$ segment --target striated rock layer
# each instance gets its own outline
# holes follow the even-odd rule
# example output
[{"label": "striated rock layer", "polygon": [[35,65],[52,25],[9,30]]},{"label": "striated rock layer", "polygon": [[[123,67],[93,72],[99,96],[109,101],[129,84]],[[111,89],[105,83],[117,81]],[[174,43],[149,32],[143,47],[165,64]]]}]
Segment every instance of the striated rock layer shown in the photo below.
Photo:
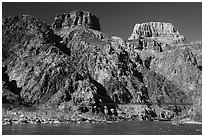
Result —
[{"label": "striated rock layer", "polygon": [[129,40],[141,38],[150,37],[156,38],[155,37],[160,40],[172,41],[172,42],[176,43],[185,41],[185,40],[184,36],[180,35],[178,31],[176,29],[171,23],[157,22],[146,22],[148,23],[136,24],[134,27],[133,31],[131,35],[128,39]]},{"label": "striated rock layer", "polygon": [[[116,113],[128,115],[128,113],[136,112],[135,115],[142,111],[136,109],[145,107],[131,107],[135,110],[128,111],[128,107],[117,105],[118,104],[127,104],[136,103],[150,106],[154,104],[159,104],[167,110],[177,114],[171,107],[160,104],[171,103],[177,104],[188,103],[193,103],[193,106],[188,107],[184,107],[180,105],[173,105],[174,107],[179,108],[183,111],[194,109],[192,116],[201,115],[200,103],[195,100],[201,100],[201,75],[202,69],[201,48],[194,43],[179,45],[177,44],[171,45],[159,42],[158,39],[152,39],[152,37],[163,38],[180,38],[179,34],[171,24],[157,23],[150,23],[136,28],[136,33],[132,40],[125,41],[118,37],[106,35],[99,31],[100,27],[99,22],[97,17],[87,12],[81,11],[74,11],[70,13],[59,14],[55,19],[52,27],[32,16],[14,16],[3,19],[2,24],[3,43],[2,48],[3,57],[2,61],[3,67],[3,102],[24,104],[28,106],[45,107],[50,107],[68,113],[72,112],[89,113],[97,110],[97,113],[111,114],[110,110],[113,109],[119,111]],[[107,105],[108,113],[105,113],[103,104],[113,104]],[[166,50],[163,49],[169,46]]]},{"label": "striated rock layer", "polygon": [[62,13],[56,16],[54,20],[54,24],[53,22],[52,27],[53,29],[57,29],[70,28],[77,26],[82,26],[86,28],[90,28],[95,30],[99,30],[100,32],[100,26],[99,19],[94,15],[88,12],[84,11],[80,11],[76,10],[78,11],[73,11],[69,13]]}]

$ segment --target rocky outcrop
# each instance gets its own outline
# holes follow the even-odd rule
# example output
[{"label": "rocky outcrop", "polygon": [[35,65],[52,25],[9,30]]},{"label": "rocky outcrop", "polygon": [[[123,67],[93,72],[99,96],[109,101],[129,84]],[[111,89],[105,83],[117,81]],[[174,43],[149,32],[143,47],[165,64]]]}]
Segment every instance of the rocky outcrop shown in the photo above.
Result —
[{"label": "rocky outcrop", "polygon": [[129,53],[132,60],[138,60],[142,61],[144,65],[148,68],[149,68],[152,59],[156,56],[163,52],[174,49],[179,46],[180,43],[187,43],[185,37],[179,34],[179,33],[171,23],[155,22],[147,22],[149,23],[136,24],[134,28],[133,32],[129,38],[126,45],[126,51]]},{"label": "rocky outcrop", "polygon": [[[197,50],[184,50],[186,54],[181,54],[175,50],[170,49],[164,50],[163,45],[158,40],[151,37],[164,38],[170,37],[171,38],[177,37],[178,32],[169,26],[168,30],[161,29],[157,26],[155,32],[150,35],[145,32],[143,27],[137,35],[143,36],[126,42],[119,37],[106,35],[99,31],[100,27],[98,19],[93,15],[87,12],[81,11],[74,11],[70,13],[60,14],[56,17],[52,27],[34,17],[28,16],[16,16],[7,18],[3,20],[3,49],[3,58],[2,62],[4,70],[5,79],[3,79],[5,92],[4,97],[8,100],[7,95],[13,96],[12,100],[20,100],[25,104],[29,104],[29,106],[46,107],[69,113],[89,113],[114,114],[109,110],[113,110],[115,115],[117,109],[121,115],[123,110],[127,111],[126,107],[119,106],[116,104],[125,104],[136,103],[146,105],[150,105],[156,103],[179,103],[192,102],[195,100],[191,96],[190,92],[186,92],[189,83],[180,87],[175,79],[179,77],[172,78],[168,72],[172,67],[173,63],[178,64],[174,60],[165,67],[165,61],[159,58],[167,57],[169,61],[172,53],[179,54],[172,56],[181,58],[181,65],[185,66],[192,55],[195,58],[191,61],[190,70],[196,67],[196,74],[189,75],[192,79],[191,85],[198,77],[202,69],[201,53]],[[180,47],[179,51],[183,51],[182,45],[174,47]],[[163,63],[164,67],[159,67],[158,63]],[[191,73],[186,70],[184,74]],[[10,84],[13,80],[14,85]],[[187,51],[191,52],[186,55]],[[136,109],[138,107],[131,107]]]},{"label": "rocky outcrop", "polygon": [[159,74],[163,75],[175,85],[181,89],[192,98],[194,106],[191,113],[191,116],[195,117],[196,119],[200,119],[201,114],[202,103],[201,99],[202,87],[202,66],[201,61],[202,43],[198,44],[192,43],[188,45],[183,45],[183,46],[167,52],[162,53],[160,56],[158,56],[151,62],[150,69]]},{"label": "rocky outcrop", "polygon": [[148,37],[155,37],[159,40],[164,41],[175,43],[181,42],[185,41],[185,38],[181,35],[179,33],[171,23],[155,22],[147,22],[149,23],[136,24],[134,27],[133,32],[129,38],[127,39],[129,40],[141,38]]},{"label": "rocky outcrop", "polygon": [[67,86],[67,82],[66,77],[67,73],[65,67],[62,71],[62,65],[67,66],[67,54],[66,49],[63,45],[59,44],[61,38],[53,33],[51,27],[34,17],[28,16],[13,16],[15,17],[10,17],[3,20],[3,58],[3,65],[6,69],[5,73],[8,75],[10,81],[16,82],[17,88],[21,88],[19,95],[25,102],[34,104],[46,102],[49,98],[59,90]]},{"label": "rocky outcrop", "polygon": [[[2,33],[3,39],[3,44],[12,44],[22,43],[22,44],[30,40],[35,36],[37,36],[40,40],[45,41],[49,38],[47,37],[53,35],[53,31],[50,26],[49,26],[44,22],[40,21],[36,18],[32,16],[27,15],[23,15],[21,16],[11,16],[2,20],[3,34]],[[3,51],[6,47],[8,48],[9,45],[5,45],[5,48],[3,48]],[[21,32],[26,32],[26,34],[25,34]]]},{"label": "rocky outcrop", "polygon": [[100,31],[100,26],[99,19],[94,15],[88,12],[84,11],[76,10],[78,11],[73,11],[69,13],[62,13],[56,16],[54,20],[54,24],[53,22],[52,27],[54,30],[57,29],[71,28],[77,26],[82,26],[86,28],[89,28]]},{"label": "rocky outcrop", "polygon": [[21,88],[18,88],[16,84],[16,81],[9,81],[9,77],[7,73],[5,72],[6,70],[7,69],[3,67],[2,72],[2,102],[9,103],[13,103],[15,102],[17,104],[21,102],[20,96]]},{"label": "rocky outcrop", "polygon": [[[148,80],[144,83],[153,83],[148,86],[152,91],[149,95],[152,101],[157,99],[160,95],[158,94],[161,93],[165,101],[169,100],[170,94],[173,93],[179,93],[172,96],[179,96],[179,97],[183,96],[184,102],[192,103],[194,107],[190,107],[188,114],[195,119],[201,119],[201,91],[202,79],[201,75],[202,71],[201,55],[202,47],[201,49],[202,42],[197,42],[187,43],[178,32],[173,25],[169,24],[157,23],[153,23],[149,23],[137,24],[134,29],[132,34],[127,42],[125,50],[129,53],[130,59],[134,62],[141,64],[149,70],[144,70],[142,75]],[[163,82],[159,82],[158,79],[164,79],[162,78],[166,78],[165,81],[171,85],[170,88],[163,83],[162,85],[156,83],[161,83]],[[157,74],[158,80],[153,78],[148,72],[150,70]],[[168,93],[167,97],[165,91],[169,89],[174,89]],[[188,96],[192,99],[185,99],[186,97],[182,92],[184,92]],[[156,96],[154,95],[154,91],[157,91]],[[181,93],[178,91],[182,89]]]}]

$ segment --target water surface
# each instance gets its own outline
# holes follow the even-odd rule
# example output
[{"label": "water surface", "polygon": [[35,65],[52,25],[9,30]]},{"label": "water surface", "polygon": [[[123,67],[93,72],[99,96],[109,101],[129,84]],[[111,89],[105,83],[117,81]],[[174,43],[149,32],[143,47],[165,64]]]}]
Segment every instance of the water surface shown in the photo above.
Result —
[{"label": "water surface", "polygon": [[35,124],[13,125],[8,125],[2,126],[2,134],[5,135],[70,135],[68,134],[75,135],[88,135],[86,134],[93,135],[129,135],[134,134],[134,135],[138,134],[143,135],[154,135],[158,134],[165,135],[201,135],[202,133],[202,125],[187,124],[183,125],[179,125],[177,126],[170,123],[165,122],[137,121],[128,121],[124,122],[121,122],[109,124],[100,123],[102,124],[94,123],[87,123],[79,124],[75,123],[65,124]]}]

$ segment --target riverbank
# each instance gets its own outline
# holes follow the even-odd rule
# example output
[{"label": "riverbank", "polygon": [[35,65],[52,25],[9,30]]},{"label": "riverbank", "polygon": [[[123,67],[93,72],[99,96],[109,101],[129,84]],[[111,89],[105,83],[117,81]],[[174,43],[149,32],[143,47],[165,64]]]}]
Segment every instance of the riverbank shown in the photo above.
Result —
[{"label": "riverbank", "polygon": [[146,110],[146,105],[142,105],[134,106],[129,105],[127,106],[119,106],[119,108],[117,112],[117,114],[108,114],[108,115],[101,112],[97,113],[94,113],[90,111],[85,113],[83,113],[79,111],[60,111],[56,109],[45,107],[42,108],[18,107],[12,109],[4,108],[3,110],[2,121],[2,125],[27,124],[25,123],[38,124],[45,124],[66,123],[110,123],[122,121],[143,121],[141,120],[148,121],[152,121],[154,120],[150,112],[149,115],[145,114],[144,115],[144,110]]},{"label": "riverbank", "polygon": [[108,115],[105,115],[101,113],[95,114],[91,112],[85,113],[77,112],[68,112],[70,113],[55,110],[51,108],[42,108],[44,109],[35,110],[15,109],[11,110],[7,110],[3,112],[2,119],[2,125],[6,125],[23,124],[29,123],[34,124],[46,124],[65,123],[109,123],[127,120],[137,120],[137,117],[123,114],[124,115],[121,114],[117,116],[113,115],[112,116]]},{"label": "riverbank", "polygon": [[196,121],[189,118],[185,118],[185,119],[180,120],[180,123],[187,124],[195,124],[202,125],[202,122]]},{"label": "riverbank", "polygon": [[[14,113],[12,114],[15,114],[15,117],[4,116],[2,120],[2,125],[10,125],[29,124],[50,124],[69,123],[79,123],[77,124],[84,123],[107,123],[107,124],[119,122],[124,121],[143,121],[139,119],[134,117],[129,117],[129,118],[122,116],[112,116],[106,117],[102,115],[96,115],[98,116],[93,115],[89,116],[82,114],[77,114],[77,116],[73,116],[73,115],[68,117],[66,116],[68,115],[64,116],[68,118],[61,119],[57,117],[59,116],[54,117],[46,118],[42,116],[28,116],[18,113],[19,114]],[[162,120],[161,118],[160,120],[156,119],[152,119],[151,121],[158,121],[170,123],[173,125],[178,125],[191,124],[202,125],[202,122],[195,121],[188,118],[178,121]]]},{"label": "riverbank", "polygon": [[[94,113],[90,111],[85,113],[83,113],[79,111],[61,111],[57,109],[46,107],[37,108],[33,107],[15,107],[11,108],[3,107],[2,118],[2,125],[8,125],[25,124],[29,123],[34,124],[46,124],[67,123],[113,123],[123,121],[163,121],[172,123],[173,125],[190,124],[202,124],[202,122],[200,122],[194,121],[188,118],[183,119],[179,119],[179,117],[174,118],[176,119],[168,118],[169,117],[173,116],[171,115],[166,115],[165,118],[161,118],[160,115],[164,110],[160,108],[161,109],[159,109],[154,106],[154,109],[147,108],[147,106],[145,105],[126,105],[128,106],[123,105],[119,105],[117,110],[117,114],[116,115],[112,114],[105,115],[105,114],[101,112],[97,113]],[[170,111],[165,111],[168,112]]]},{"label": "riverbank", "polygon": [[27,111],[21,110],[17,111],[11,110],[6,112],[2,117],[2,124],[4,125],[23,124],[29,123],[36,124],[46,124],[63,123],[77,123],[88,122],[92,123],[97,122],[106,122],[105,117],[97,116],[93,115],[89,115],[80,113],[65,113],[57,111],[55,111],[51,109],[43,109],[45,110]]}]

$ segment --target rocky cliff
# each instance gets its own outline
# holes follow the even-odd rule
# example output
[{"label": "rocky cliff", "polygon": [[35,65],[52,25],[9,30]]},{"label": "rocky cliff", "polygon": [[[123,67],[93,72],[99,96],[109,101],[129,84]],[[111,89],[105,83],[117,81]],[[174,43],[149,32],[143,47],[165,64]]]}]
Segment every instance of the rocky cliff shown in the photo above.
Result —
[{"label": "rocky cliff", "polygon": [[201,98],[202,94],[202,58],[202,44],[190,43],[192,44],[187,45],[183,45],[179,48],[174,49],[167,52],[161,53],[160,56],[155,57],[151,63],[150,68],[152,70],[158,74],[160,74],[164,76],[179,88],[183,90],[186,94],[190,95],[193,101],[194,107],[190,109],[189,113],[193,113],[193,117],[199,118],[202,115],[200,115],[202,107],[202,103]]},{"label": "rocky cliff", "polygon": [[148,23],[136,24],[134,27],[133,32],[129,38],[127,39],[129,40],[141,38],[148,37],[156,38],[154,37],[158,38],[157,39],[171,42],[175,42],[176,43],[185,41],[185,40],[184,36],[180,35],[178,31],[176,29],[171,23],[157,22],[146,22]]},{"label": "rocky cliff", "polygon": [[[172,105],[185,111],[193,108],[196,111],[193,116],[201,114],[201,102],[196,102],[197,99],[202,100],[200,98],[202,81],[201,74],[202,70],[201,45],[192,43],[188,45],[183,44],[182,46],[175,44],[175,38],[177,43],[185,40],[176,30],[171,24],[159,23],[148,23],[136,26],[129,40],[125,41],[118,37],[109,36],[100,32],[100,26],[98,18],[88,12],[82,11],[72,11],[74,12],[60,14],[55,17],[52,27],[32,16],[14,16],[3,19],[2,24],[2,29],[3,41],[2,50],[3,56],[2,60],[3,74],[3,101],[13,103],[18,102],[27,106],[46,107],[52,108],[66,113],[77,112],[88,114],[96,110],[99,113],[107,115],[112,114],[111,109],[118,110],[117,114],[128,114],[127,108],[116,104],[128,104],[135,103],[149,106],[156,104],[175,103],[173,104],[193,103],[192,107],[184,107],[180,105]],[[173,39],[174,44],[165,43],[151,37],[160,38],[168,38]],[[133,106],[134,111],[138,113],[143,110]],[[106,114],[104,106],[105,103],[108,109],[108,113]],[[167,107],[168,110],[174,112],[173,107]]]},{"label": "rocky cliff", "polygon": [[76,26],[82,26],[86,28],[90,28],[95,30],[99,30],[100,32],[100,26],[99,19],[94,15],[90,13],[89,12],[76,10],[77,11],[73,11],[69,13],[62,13],[58,15],[54,18],[54,23],[52,24],[52,28],[55,29],[72,28]]}]

